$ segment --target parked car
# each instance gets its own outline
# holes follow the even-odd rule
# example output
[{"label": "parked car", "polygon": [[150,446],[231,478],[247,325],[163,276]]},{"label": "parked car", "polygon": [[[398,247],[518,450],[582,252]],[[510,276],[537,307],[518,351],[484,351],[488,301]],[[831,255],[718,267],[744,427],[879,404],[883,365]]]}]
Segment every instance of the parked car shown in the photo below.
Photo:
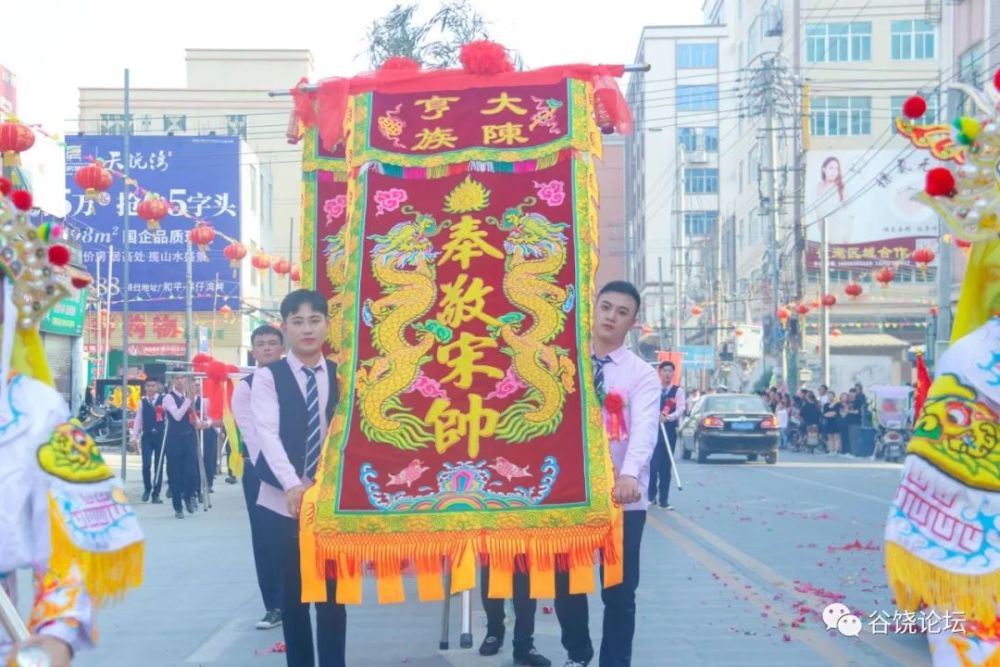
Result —
[{"label": "parked car", "polygon": [[729,454],[746,455],[749,461],[755,461],[762,454],[768,464],[775,464],[777,460],[780,437],[777,419],[771,412],[762,398],[754,394],[713,394],[702,397],[693,407],[691,413],[681,426],[682,458],[686,460],[694,456],[699,463],[704,463],[711,454]]}]

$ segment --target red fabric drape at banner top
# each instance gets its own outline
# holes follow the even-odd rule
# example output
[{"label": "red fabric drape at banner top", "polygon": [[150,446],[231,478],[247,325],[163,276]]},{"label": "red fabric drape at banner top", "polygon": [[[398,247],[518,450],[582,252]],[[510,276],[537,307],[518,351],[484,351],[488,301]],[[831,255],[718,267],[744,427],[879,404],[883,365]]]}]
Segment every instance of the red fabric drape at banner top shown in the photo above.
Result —
[{"label": "red fabric drape at banner top", "polygon": [[299,87],[291,89],[298,119],[307,127],[317,126],[323,146],[329,150],[343,139],[345,114],[348,96],[374,91],[385,93],[411,93],[433,89],[441,91],[460,90],[507,85],[539,85],[552,84],[569,78],[591,82],[594,86],[595,106],[600,117],[606,117],[608,123],[618,134],[629,134],[633,130],[631,113],[615,81],[624,74],[624,65],[596,65],[573,64],[548,67],[530,71],[504,73],[486,76],[473,74],[457,69],[425,71],[421,70],[380,70],[348,78],[332,78],[320,82],[318,90],[308,92]]},{"label": "red fabric drape at banner top", "polygon": [[675,373],[674,382],[678,384],[683,376],[683,353],[672,351],[658,351],[657,358],[658,363],[666,361],[669,361],[673,363],[675,367]]}]

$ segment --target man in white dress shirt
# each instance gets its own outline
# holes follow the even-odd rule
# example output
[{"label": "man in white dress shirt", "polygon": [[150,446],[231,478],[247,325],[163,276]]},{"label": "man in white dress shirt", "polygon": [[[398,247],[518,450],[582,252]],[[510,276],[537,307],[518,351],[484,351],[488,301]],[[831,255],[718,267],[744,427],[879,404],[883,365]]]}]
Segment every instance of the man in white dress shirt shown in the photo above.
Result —
[{"label": "man in white dress shirt", "polygon": [[676,368],[671,361],[662,361],[657,368],[662,385],[659,422],[662,427],[658,429],[656,446],[650,463],[650,478],[648,490],[648,497],[650,504],[656,503],[659,497],[659,506],[664,509],[672,509],[668,502],[672,471],[672,459],[670,455],[676,452],[677,433],[680,422],[683,418],[686,410],[686,398],[684,389],[675,383]]}]

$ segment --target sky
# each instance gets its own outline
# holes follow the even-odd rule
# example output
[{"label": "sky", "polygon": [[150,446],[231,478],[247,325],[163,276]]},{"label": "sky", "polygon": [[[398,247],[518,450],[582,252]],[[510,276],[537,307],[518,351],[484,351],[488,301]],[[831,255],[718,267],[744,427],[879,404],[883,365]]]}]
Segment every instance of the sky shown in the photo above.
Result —
[{"label": "sky", "polygon": [[[311,2],[292,0],[262,4],[230,0],[171,0],[160,4],[139,0],[12,0],[5,9],[0,36],[0,63],[17,75],[18,113],[24,123],[39,124],[49,132],[76,131],[79,87],[121,87],[124,68],[129,67],[132,87],[184,87],[185,72],[184,48],[309,48],[313,53],[317,76],[347,75],[367,69],[363,40],[368,25],[395,5],[397,0],[374,0]],[[630,63],[634,58],[642,25],[700,24],[702,0],[617,0],[596,3],[592,0],[470,0],[490,24],[491,38],[519,51],[530,68],[566,62]],[[426,18],[438,8],[438,0],[419,0],[419,13]]]}]

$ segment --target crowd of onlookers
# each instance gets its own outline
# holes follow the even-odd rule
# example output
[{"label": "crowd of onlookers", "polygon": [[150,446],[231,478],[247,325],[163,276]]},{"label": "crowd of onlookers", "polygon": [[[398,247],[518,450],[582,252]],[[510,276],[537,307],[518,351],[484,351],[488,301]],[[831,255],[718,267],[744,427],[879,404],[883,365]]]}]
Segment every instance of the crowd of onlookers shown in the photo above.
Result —
[{"label": "crowd of onlookers", "polygon": [[785,449],[791,447],[798,448],[800,443],[805,441],[812,426],[829,454],[849,454],[861,441],[861,425],[870,421],[868,400],[860,383],[838,395],[822,384],[816,392],[804,387],[793,395],[772,386],[761,394],[777,418],[781,432],[781,447]]}]

